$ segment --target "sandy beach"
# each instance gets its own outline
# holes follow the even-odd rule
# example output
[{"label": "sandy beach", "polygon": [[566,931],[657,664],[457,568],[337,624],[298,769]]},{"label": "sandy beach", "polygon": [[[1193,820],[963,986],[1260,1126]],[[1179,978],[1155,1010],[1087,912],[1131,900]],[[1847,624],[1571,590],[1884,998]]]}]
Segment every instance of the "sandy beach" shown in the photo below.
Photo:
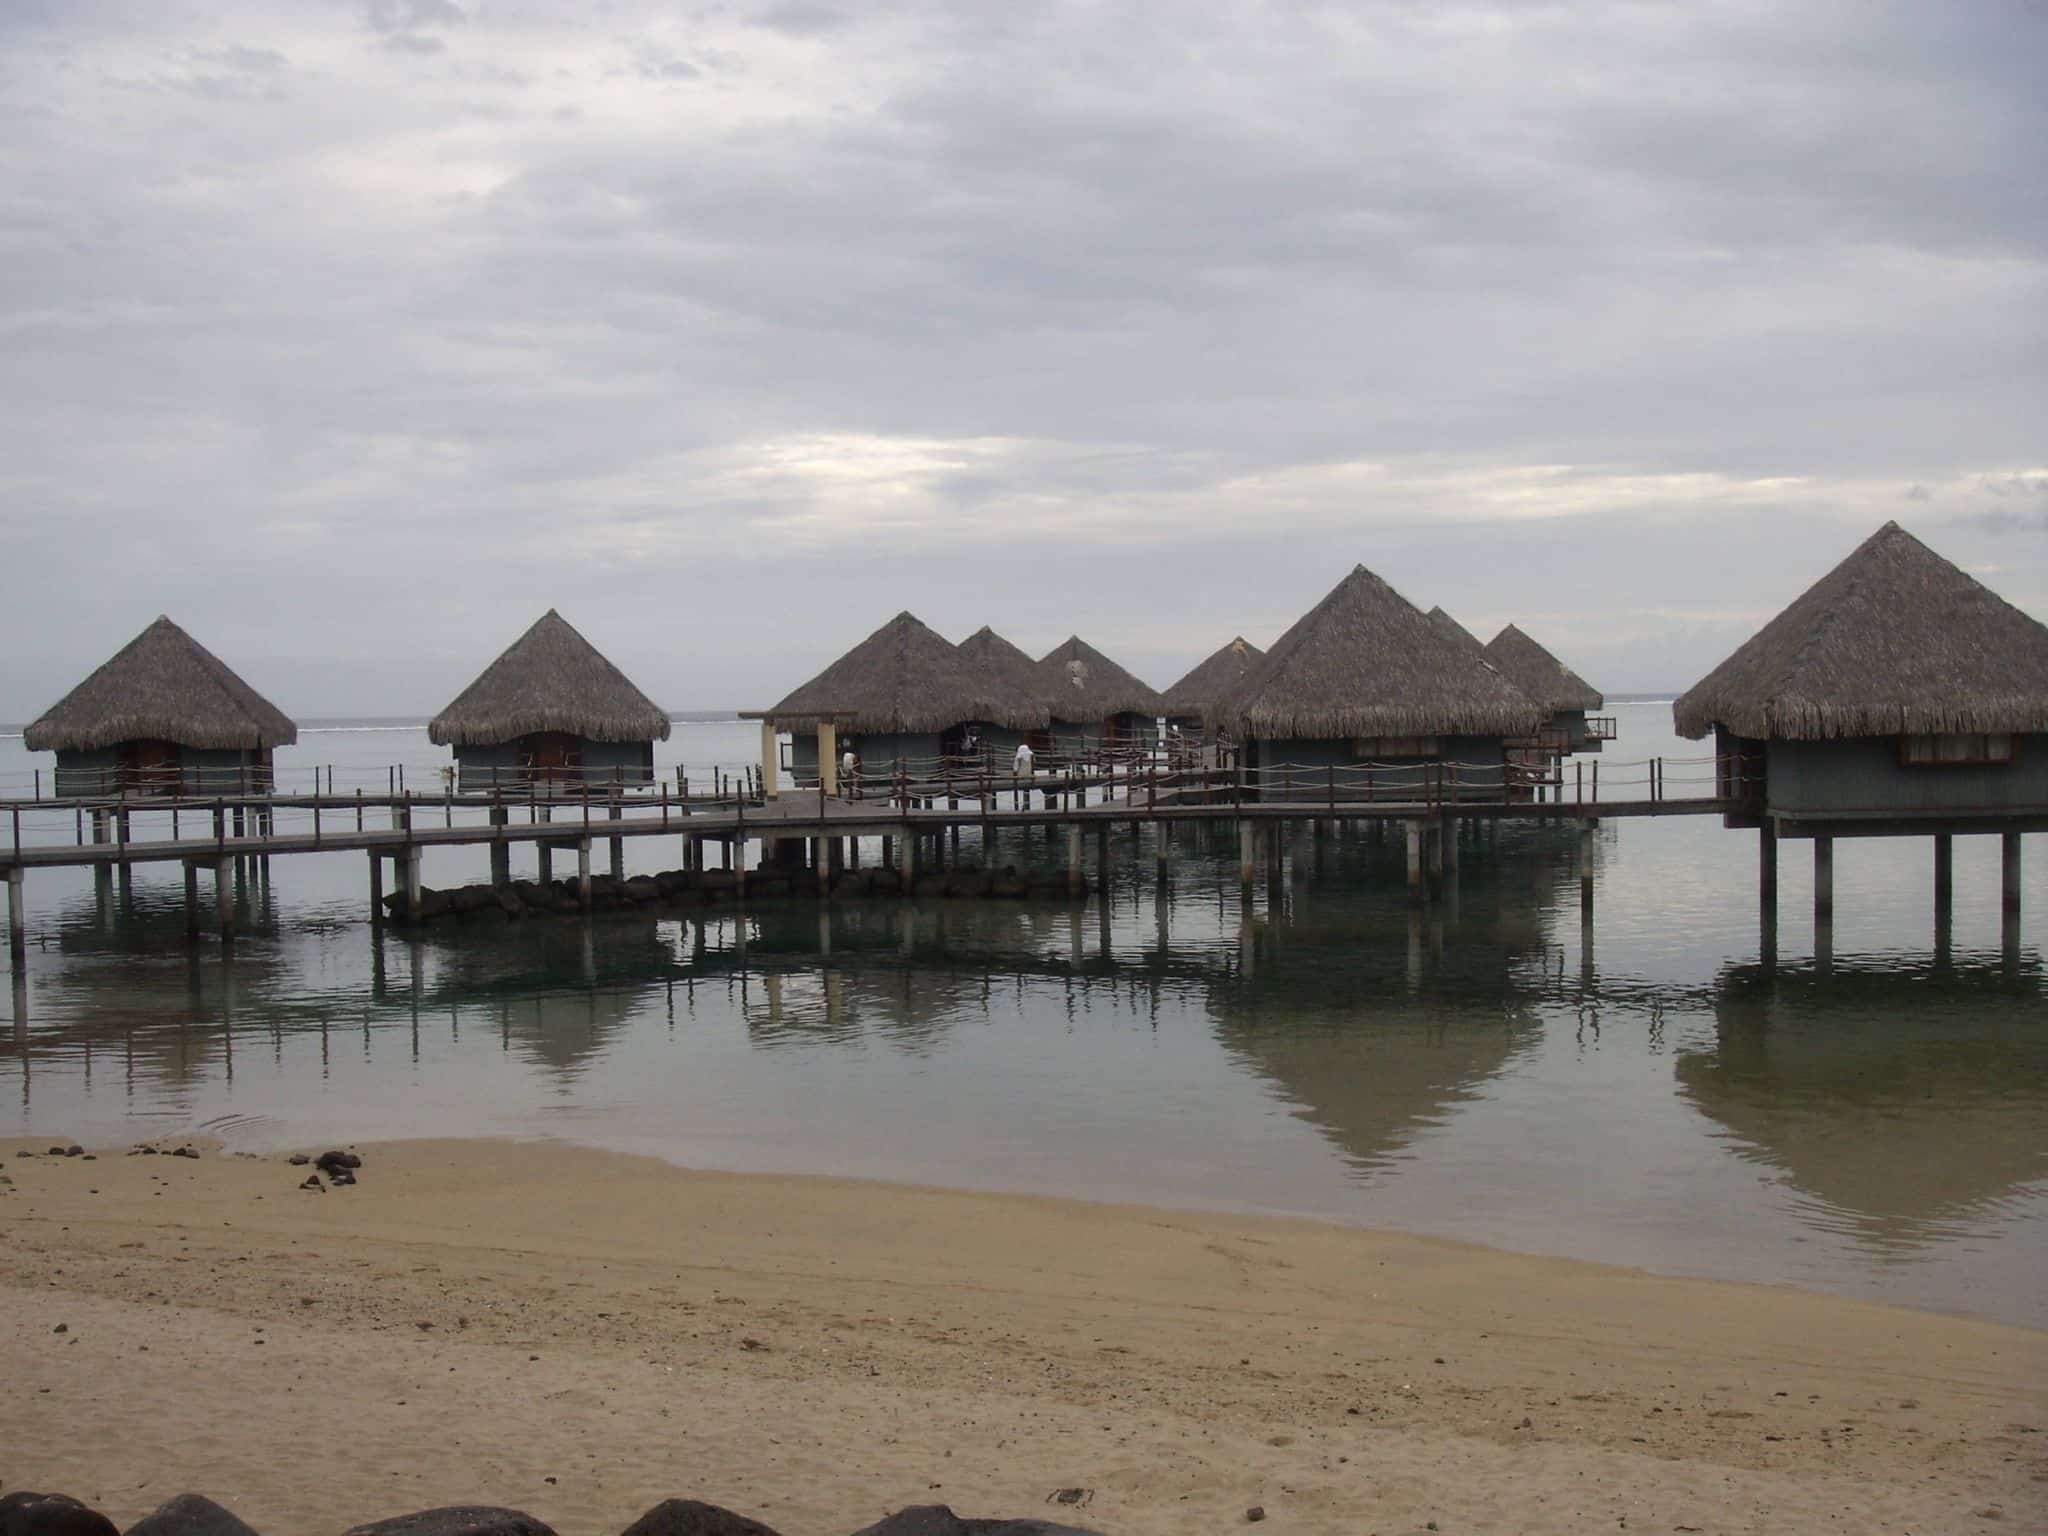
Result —
[{"label": "sandy beach", "polygon": [[[837,1536],[904,1503],[947,1502],[965,1514],[1059,1513],[1114,1534],[1227,1529],[1263,1505],[1267,1529],[1284,1532],[2030,1530],[2048,1525],[2048,1335],[1785,1290],[1684,1280],[1323,1225],[801,1178],[709,1174],[559,1145],[417,1142],[366,1147],[359,1186],[313,1194],[282,1157],[50,1156],[1,1143],[0,1476],[7,1488],[61,1489],[127,1522],[187,1488],[210,1494],[270,1536],[316,1533],[434,1503],[484,1501],[526,1508],[570,1536],[614,1532],[664,1496],[723,1502],[795,1536]],[[1091,1489],[1084,1507],[1049,1509],[1049,1493]]]}]

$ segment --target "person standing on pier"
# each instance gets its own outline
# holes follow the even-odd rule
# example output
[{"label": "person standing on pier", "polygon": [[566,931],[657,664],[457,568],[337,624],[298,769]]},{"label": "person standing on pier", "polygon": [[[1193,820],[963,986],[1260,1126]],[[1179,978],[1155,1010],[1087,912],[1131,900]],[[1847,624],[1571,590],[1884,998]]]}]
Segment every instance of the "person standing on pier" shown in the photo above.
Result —
[{"label": "person standing on pier", "polygon": [[860,784],[860,759],[856,749],[850,742],[842,753],[840,767],[840,789],[843,796],[856,800],[861,799]]},{"label": "person standing on pier", "polygon": [[1015,751],[1012,767],[1013,776],[1022,783],[1013,786],[1014,808],[1024,808],[1028,801],[1028,784],[1033,774],[1033,752],[1028,742],[1020,742]]}]

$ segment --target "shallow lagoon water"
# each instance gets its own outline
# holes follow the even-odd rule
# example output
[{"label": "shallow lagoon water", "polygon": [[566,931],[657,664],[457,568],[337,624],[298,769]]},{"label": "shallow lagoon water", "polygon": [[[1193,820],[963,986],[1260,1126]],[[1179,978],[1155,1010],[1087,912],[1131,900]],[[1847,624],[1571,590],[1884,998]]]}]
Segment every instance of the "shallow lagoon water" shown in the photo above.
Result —
[{"label": "shallow lagoon water", "polygon": [[[1677,1272],[1782,1283],[2048,1326],[2048,1004],[2037,937],[2048,889],[2036,854],[2018,952],[2001,947],[1995,842],[1958,840],[1953,934],[1937,947],[1927,840],[1839,843],[1834,955],[1815,961],[1804,845],[1785,845],[1776,956],[1759,946],[1753,836],[1691,818],[1606,823],[1595,842],[1596,921],[1581,929],[1575,835],[1528,826],[1464,847],[1457,901],[1417,923],[1406,908],[1399,843],[1347,827],[1322,843],[1296,838],[1281,886],[1239,894],[1234,842],[1186,830],[1173,841],[1165,895],[1155,883],[1152,835],[1116,834],[1110,890],[1084,904],[874,902],[448,926],[417,939],[369,925],[361,855],[282,859],[246,896],[245,937],[187,949],[176,868],[140,868],[126,900],[73,873],[33,873],[29,964],[0,1047],[0,1132],[110,1142],[203,1129],[244,1150],[410,1135],[554,1137],[654,1155],[690,1166],[838,1174],[1159,1204],[1294,1213]],[[417,728],[308,730],[281,770],[333,764],[338,782],[376,782],[395,760],[422,782],[443,759]],[[708,720],[679,726],[660,758],[697,776],[748,760],[754,727]],[[1668,704],[1618,706],[1622,738],[1604,766],[1700,750],[1670,737]],[[481,849],[429,855],[430,885],[484,877]],[[632,869],[674,865],[678,847],[655,838],[626,844]],[[1054,859],[1055,845],[1009,838],[1002,860]],[[0,741],[0,779],[32,765],[16,739]]]}]

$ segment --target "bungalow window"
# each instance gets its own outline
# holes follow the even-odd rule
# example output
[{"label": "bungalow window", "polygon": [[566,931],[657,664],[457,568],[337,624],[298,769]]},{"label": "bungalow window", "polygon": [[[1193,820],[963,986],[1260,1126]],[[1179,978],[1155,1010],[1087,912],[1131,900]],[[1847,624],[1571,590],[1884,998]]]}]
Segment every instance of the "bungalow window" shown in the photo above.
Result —
[{"label": "bungalow window", "polygon": [[2012,736],[2008,733],[1950,733],[1910,735],[1901,738],[1901,762],[1906,766],[1954,766],[2004,764],[2012,762]]},{"label": "bungalow window", "polygon": [[1434,736],[1406,736],[1401,737],[1359,738],[1353,741],[1353,749],[1359,761],[1384,761],[1400,759],[1434,758],[1440,755],[1438,738]]}]

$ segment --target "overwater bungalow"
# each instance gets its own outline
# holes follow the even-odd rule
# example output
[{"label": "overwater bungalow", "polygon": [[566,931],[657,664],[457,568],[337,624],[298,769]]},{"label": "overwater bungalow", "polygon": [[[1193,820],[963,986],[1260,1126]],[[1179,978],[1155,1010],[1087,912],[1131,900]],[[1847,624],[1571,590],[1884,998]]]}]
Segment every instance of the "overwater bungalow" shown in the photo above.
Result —
[{"label": "overwater bungalow", "polygon": [[1042,733],[1051,718],[1037,664],[1030,655],[985,624],[956,647],[964,657],[986,674],[999,699],[1008,704],[1012,719],[1034,721],[1029,727],[985,720],[974,722],[974,736],[988,762],[1006,764],[1018,745]]},{"label": "overwater bungalow", "polygon": [[297,742],[296,724],[170,619],[162,615],[25,730],[26,748],[56,753],[55,794],[70,797],[110,795],[229,794],[268,790],[273,784],[273,750]]},{"label": "overwater bungalow", "polygon": [[1157,737],[1157,722],[1166,711],[1163,696],[1077,636],[1072,636],[1037,662],[1041,689],[1049,701],[1051,745],[1061,749],[1109,742],[1149,746]]},{"label": "overwater bungalow", "polygon": [[1164,712],[1170,729],[1186,735],[1201,735],[1206,712],[1228,693],[1238,687],[1266,653],[1238,635],[1201,662],[1164,693]]},{"label": "overwater bungalow", "polygon": [[1602,694],[1512,622],[1484,647],[1484,655],[1500,672],[1549,713],[1537,737],[1539,747],[1553,755],[1600,751],[1603,743],[1614,737],[1613,720],[1598,713],[1605,703]]},{"label": "overwater bungalow", "polygon": [[1426,616],[1445,639],[1474,655],[1485,656],[1486,647],[1482,642],[1444,609],[1441,605],[1432,608]]},{"label": "overwater bungalow", "polygon": [[949,759],[959,761],[978,724],[1016,732],[1041,729],[1047,717],[1043,703],[1016,696],[982,666],[908,612],[902,612],[761,715],[776,729],[792,735],[789,769],[798,785],[818,785],[821,728],[831,736],[831,752],[857,751],[865,774],[886,774],[901,766],[912,774],[938,772]]},{"label": "overwater bungalow", "polygon": [[1780,836],[1979,832],[2006,832],[2008,895],[2017,902],[2018,833],[2048,826],[2048,629],[1890,521],[1673,704],[1676,730],[1687,738],[1714,737],[1721,794],[1742,804],[1730,824],[1768,827]]},{"label": "overwater bungalow", "polygon": [[429,723],[430,741],[453,747],[460,788],[650,784],[654,778],[654,742],[670,737],[670,718],[557,612],[551,608]]},{"label": "overwater bungalow", "polygon": [[1210,712],[1210,726],[1230,730],[1243,744],[1243,760],[1261,799],[1330,794],[1333,768],[1339,798],[1406,798],[1427,782],[1476,798],[1499,798],[1508,779],[1508,742],[1531,735],[1543,719],[1543,711],[1487,662],[1448,639],[1424,613],[1361,564],[1282,636],[1239,687]]}]

